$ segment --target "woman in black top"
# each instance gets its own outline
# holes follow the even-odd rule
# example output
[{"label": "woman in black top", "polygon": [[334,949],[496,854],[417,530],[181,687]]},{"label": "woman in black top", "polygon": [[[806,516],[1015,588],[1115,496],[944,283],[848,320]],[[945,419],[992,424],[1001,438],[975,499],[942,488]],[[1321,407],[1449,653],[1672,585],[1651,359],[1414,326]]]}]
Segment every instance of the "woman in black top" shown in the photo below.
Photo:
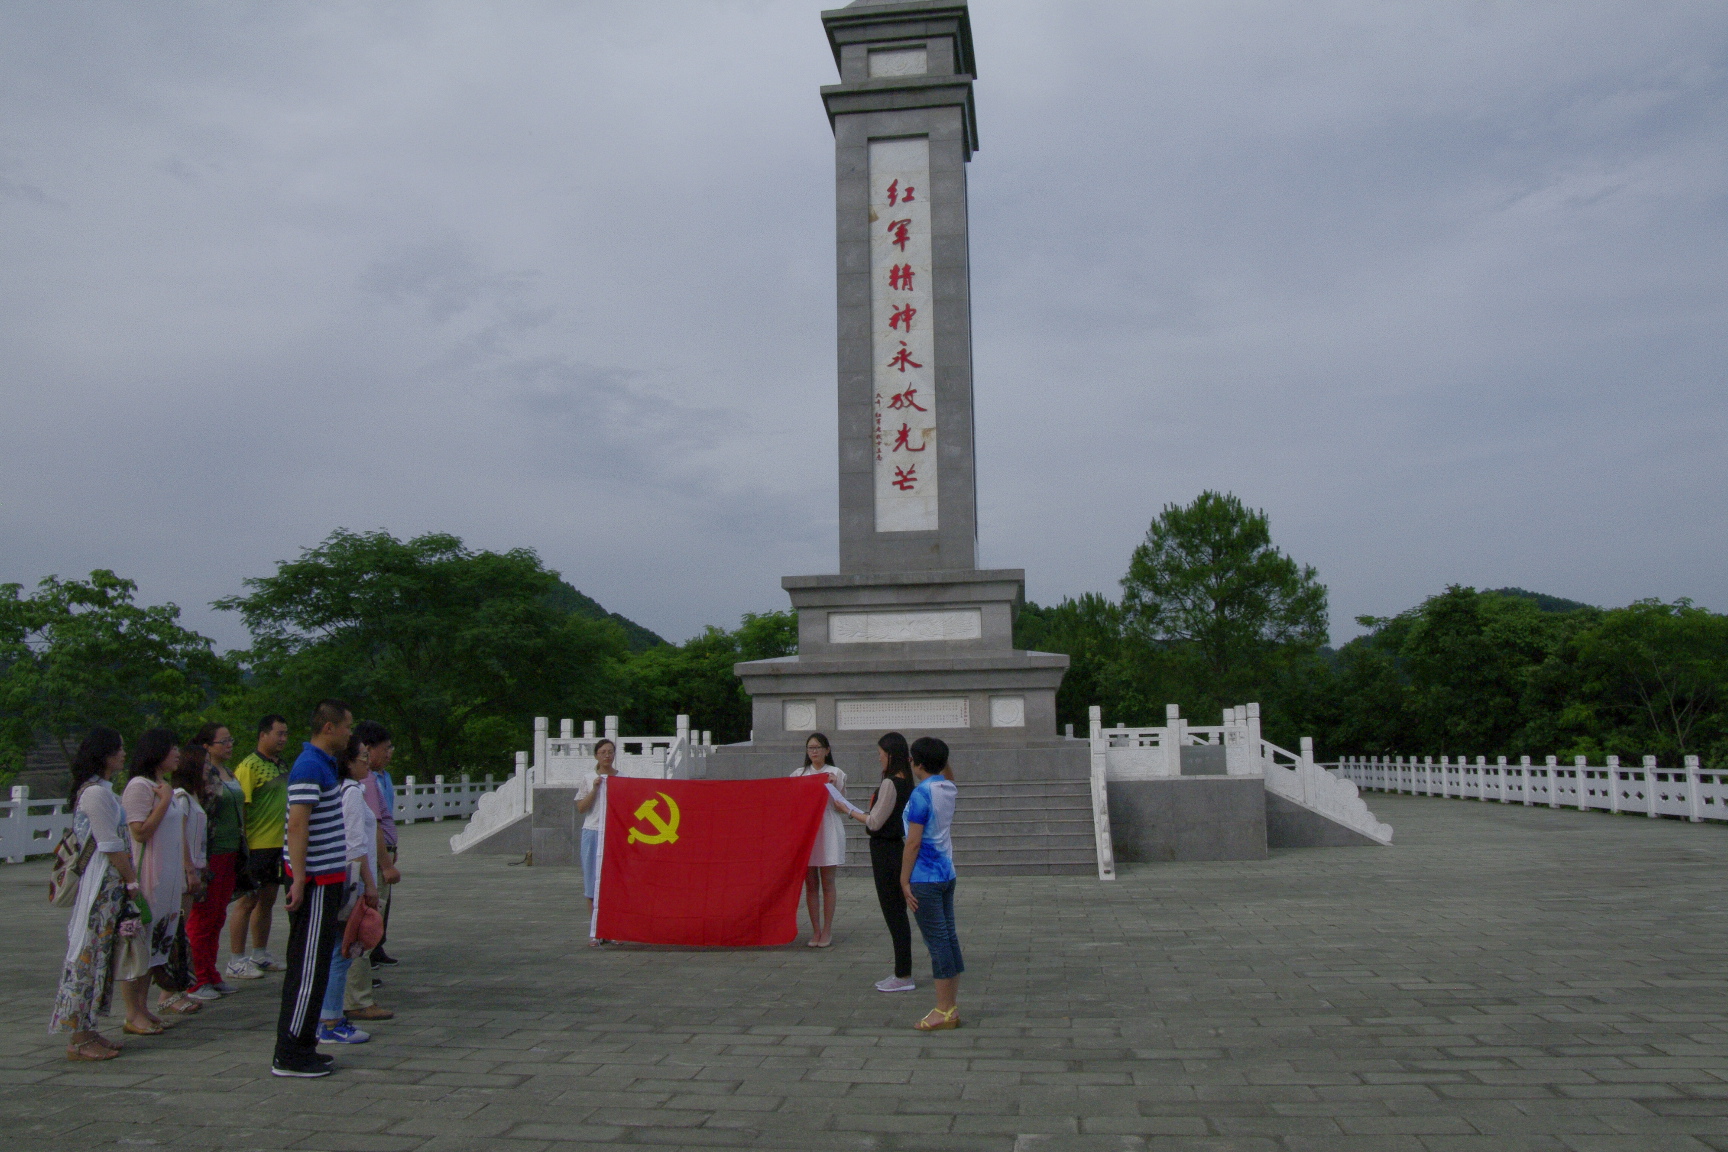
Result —
[{"label": "woman in black top", "polygon": [[903,812],[912,789],[907,739],[898,732],[888,732],[877,741],[883,775],[869,812],[855,816],[868,830],[873,874],[879,902],[893,942],[895,974],[876,983],[876,989],[885,992],[910,991],[916,988],[911,978],[911,937],[907,908],[900,882],[904,835]]}]

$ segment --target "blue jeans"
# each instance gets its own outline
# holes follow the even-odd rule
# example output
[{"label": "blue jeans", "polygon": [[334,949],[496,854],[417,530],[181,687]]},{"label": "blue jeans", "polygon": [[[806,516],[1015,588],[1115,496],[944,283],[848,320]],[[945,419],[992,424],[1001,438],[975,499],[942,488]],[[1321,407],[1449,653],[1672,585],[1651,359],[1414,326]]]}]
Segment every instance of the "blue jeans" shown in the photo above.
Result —
[{"label": "blue jeans", "polygon": [[334,1020],[344,1017],[344,995],[348,972],[353,961],[342,954],[342,939],[339,933],[332,955],[328,980],[320,1015],[322,1020]]},{"label": "blue jeans", "polygon": [[941,883],[912,883],[909,888],[919,904],[913,914],[931,957],[932,972],[934,979],[948,979],[957,977],[965,970],[957,933],[954,899],[956,880],[949,880]]}]

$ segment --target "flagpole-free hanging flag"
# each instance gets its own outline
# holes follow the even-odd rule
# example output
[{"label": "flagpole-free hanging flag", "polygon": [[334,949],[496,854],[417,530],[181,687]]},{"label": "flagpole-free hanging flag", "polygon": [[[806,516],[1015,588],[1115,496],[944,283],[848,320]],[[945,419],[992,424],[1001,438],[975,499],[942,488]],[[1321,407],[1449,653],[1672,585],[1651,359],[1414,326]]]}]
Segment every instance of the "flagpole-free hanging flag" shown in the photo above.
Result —
[{"label": "flagpole-free hanging flag", "polygon": [[596,917],[596,935],[603,939],[662,944],[721,946],[784,945],[796,938],[798,904],[812,848],[829,802],[826,775],[747,781],[675,781],[609,776],[607,810]]}]

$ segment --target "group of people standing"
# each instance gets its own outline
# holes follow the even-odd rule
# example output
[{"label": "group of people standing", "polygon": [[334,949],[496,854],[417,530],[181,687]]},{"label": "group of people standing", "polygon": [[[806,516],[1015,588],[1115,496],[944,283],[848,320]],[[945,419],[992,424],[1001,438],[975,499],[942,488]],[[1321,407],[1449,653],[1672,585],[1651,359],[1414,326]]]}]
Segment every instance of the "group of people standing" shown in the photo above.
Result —
[{"label": "group of people standing", "polygon": [[[209,723],[184,746],[169,728],[152,728],[141,735],[129,761],[119,732],[99,725],[86,734],[72,765],[73,829],[81,869],[50,1031],[69,1033],[67,1059],[98,1061],[117,1057],[122,1047],[102,1035],[96,1017],[109,1013],[116,983],[124,1000],[126,1035],[152,1036],[239,989],[227,979],[255,980],[274,970],[286,972],[273,1072],[286,1076],[327,1076],[330,1060],[316,1053],[316,1044],[366,1042],[351,1020],[386,1020],[394,1014],[375,1003],[372,966],[396,963],[382,948],[391,888],[400,877],[395,868],[394,785],[386,771],[394,750],[388,731],[375,721],[354,725],[346,705],[327,699],[313,713],[311,738],[290,769],[280,762],[289,735],[286,719],[272,713],[259,721],[256,750],[230,773],[233,739],[227,727]],[[273,907],[285,882],[291,931],[286,964],[268,951]],[[217,954],[226,922],[232,957],[220,971]],[[127,783],[117,795],[114,785],[124,766]],[[161,991],[152,1007],[148,993],[153,982]]]},{"label": "group of people standing", "polygon": [[[805,884],[806,907],[812,926],[808,947],[829,948],[838,900],[836,873],[847,857],[845,820],[850,817],[866,826],[877,895],[892,943],[894,972],[874,985],[884,993],[914,991],[909,914],[918,924],[931,957],[937,1004],[915,1027],[928,1031],[958,1028],[958,979],[964,967],[956,929],[951,833],[957,791],[951,777],[947,744],[927,736],[909,743],[900,732],[888,732],[877,741],[881,776],[867,812],[844,801],[847,774],[832,763],[832,747],[826,734],[814,733],[807,739],[805,760],[792,776],[825,776],[835,792],[811,850]],[[580,855],[592,947],[611,943],[597,936],[594,914],[606,812],[606,780],[615,774],[616,745],[604,738],[595,744],[595,771],[579,787],[575,805],[583,820]]]},{"label": "group of people standing", "polygon": [[[892,944],[895,972],[874,985],[884,993],[914,990],[908,911],[915,919],[930,955],[937,1006],[914,1026],[928,1032],[958,1027],[958,979],[964,969],[955,916],[951,830],[957,790],[951,778],[948,746],[936,737],[922,737],[909,744],[900,732],[887,732],[877,742],[881,774],[870,808],[862,811],[839,797],[832,799],[812,851],[805,885],[806,907],[812,926],[811,947],[829,948],[837,902],[836,870],[846,859],[845,819],[849,817],[866,826],[875,889]],[[846,774],[832,763],[832,747],[826,735],[818,732],[807,738],[805,761],[792,775],[825,775],[840,795],[846,790]]]}]

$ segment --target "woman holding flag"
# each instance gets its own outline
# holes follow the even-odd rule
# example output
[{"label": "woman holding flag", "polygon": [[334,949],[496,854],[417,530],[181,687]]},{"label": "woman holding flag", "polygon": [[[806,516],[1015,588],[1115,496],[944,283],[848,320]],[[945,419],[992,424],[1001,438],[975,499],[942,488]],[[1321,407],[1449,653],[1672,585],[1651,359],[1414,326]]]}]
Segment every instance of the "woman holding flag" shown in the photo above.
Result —
[{"label": "woman holding flag", "polygon": [[[837,802],[831,800],[810,856],[805,887],[806,902],[813,929],[812,938],[807,942],[809,947],[824,948],[831,946],[832,926],[837,904],[836,868],[844,862],[846,853],[845,824],[840,812],[847,811]],[[807,739],[805,763],[791,776],[826,775],[831,785],[843,792],[846,785],[846,773],[831,764],[831,746],[827,737],[818,731]]]}]

